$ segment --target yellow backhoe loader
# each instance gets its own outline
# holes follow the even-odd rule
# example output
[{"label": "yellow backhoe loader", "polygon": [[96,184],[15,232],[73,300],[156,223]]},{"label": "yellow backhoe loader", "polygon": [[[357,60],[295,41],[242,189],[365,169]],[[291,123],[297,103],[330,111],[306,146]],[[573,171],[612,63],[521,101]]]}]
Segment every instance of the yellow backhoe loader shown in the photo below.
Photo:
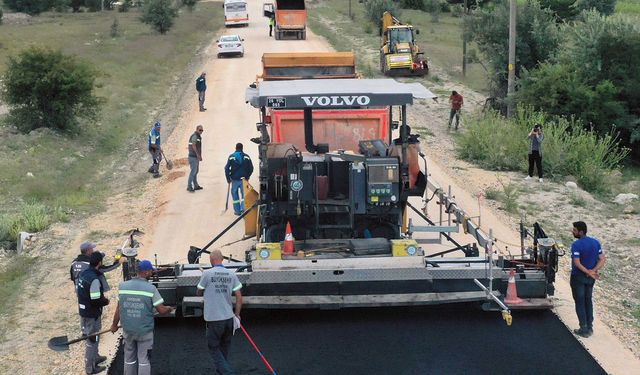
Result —
[{"label": "yellow backhoe loader", "polygon": [[422,76],[428,73],[428,63],[423,51],[416,43],[415,38],[415,34],[419,34],[419,30],[414,30],[412,25],[403,24],[389,12],[383,12],[380,34],[382,38],[382,46],[380,50],[380,66],[382,73],[388,76],[397,75],[401,76],[418,75]]}]

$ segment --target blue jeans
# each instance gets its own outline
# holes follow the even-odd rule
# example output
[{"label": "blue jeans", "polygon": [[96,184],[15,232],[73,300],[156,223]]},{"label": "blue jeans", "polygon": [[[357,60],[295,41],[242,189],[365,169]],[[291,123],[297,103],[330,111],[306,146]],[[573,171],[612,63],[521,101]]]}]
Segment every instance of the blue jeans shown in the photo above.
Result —
[{"label": "blue jeans", "polygon": [[242,180],[232,180],[231,185],[231,193],[233,201],[234,212],[241,215],[244,210],[244,198],[243,185]]},{"label": "blue jeans", "polygon": [[570,284],[575,305],[576,313],[578,317],[580,328],[592,329],[593,325],[593,306],[592,297],[595,280],[583,274],[576,275],[572,274],[570,278]]},{"label": "blue jeans", "polygon": [[233,333],[233,318],[227,320],[206,322],[206,335],[208,348],[213,359],[217,372],[222,375],[233,375],[235,374],[228,361],[228,353]]},{"label": "blue jeans", "polygon": [[198,182],[197,181],[197,175],[199,171],[199,161],[197,157],[193,157],[189,156],[188,159],[190,167],[190,173],[188,179],[188,184],[187,188],[192,189],[199,186]]}]

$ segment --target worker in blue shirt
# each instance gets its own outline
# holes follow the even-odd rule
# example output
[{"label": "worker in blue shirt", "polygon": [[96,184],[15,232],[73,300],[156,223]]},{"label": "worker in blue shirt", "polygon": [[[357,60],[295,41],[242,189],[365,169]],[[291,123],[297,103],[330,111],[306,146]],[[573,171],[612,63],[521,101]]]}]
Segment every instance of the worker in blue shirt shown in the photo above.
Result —
[{"label": "worker in blue shirt", "polygon": [[228,183],[231,184],[231,193],[233,200],[234,213],[239,216],[244,212],[244,196],[242,179],[248,180],[253,172],[253,165],[249,156],[243,152],[243,143],[236,143],[236,151],[229,156],[228,161],[225,167],[225,175]]},{"label": "worker in blue shirt", "polygon": [[148,149],[152,157],[153,165],[149,168],[148,172],[153,174],[153,178],[157,178],[162,176],[159,172],[159,166],[162,159],[161,138],[160,136],[161,126],[160,122],[156,121],[154,125],[149,132],[148,137]]},{"label": "worker in blue shirt", "polygon": [[587,236],[587,224],[581,221],[573,222],[572,234],[577,240],[572,244],[571,248],[572,268],[570,282],[576,311],[579,321],[580,328],[574,330],[574,333],[582,337],[590,337],[593,333],[593,304],[592,300],[593,288],[596,280],[600,278],[599,272],[605,264],[605,256],[598,240]]}]

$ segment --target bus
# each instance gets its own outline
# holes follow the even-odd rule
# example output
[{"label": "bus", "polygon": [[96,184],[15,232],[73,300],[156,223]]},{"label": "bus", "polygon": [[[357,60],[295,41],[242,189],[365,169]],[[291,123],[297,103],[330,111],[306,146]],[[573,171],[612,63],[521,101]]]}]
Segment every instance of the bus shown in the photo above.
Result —
[{"label": "bus", "polygon": [[227,27],[233,25],[242,25],[247,26],[249,18],[248,13],[246,0],[225,0],[223,7],[224,7],[225,25]]}]

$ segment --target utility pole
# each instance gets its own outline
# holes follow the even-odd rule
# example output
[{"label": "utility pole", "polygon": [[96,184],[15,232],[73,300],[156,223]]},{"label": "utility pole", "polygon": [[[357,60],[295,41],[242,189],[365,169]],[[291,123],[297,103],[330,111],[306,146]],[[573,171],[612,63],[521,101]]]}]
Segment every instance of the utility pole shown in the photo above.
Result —
[{"label": "utility pole", "polygon": [[516,49],[516,19],[517,9],[516,0],[510,0],[509,34],[508,70],[507,105],[507,115],[509,118],[513,116],[514,112],[512,97],[515,91],[515,71]]},{"label": "utility pole", "polygon": [[466,34],[464,31],[464,22],[467,18],[468,12],[468,0],[464,0],[463,21],[463,44],[462,49],[463,47],[462,55],[463,53],[462,69],[462,73],[463,77],[466,77],[466,73],[467,53],[467,41]]}]

